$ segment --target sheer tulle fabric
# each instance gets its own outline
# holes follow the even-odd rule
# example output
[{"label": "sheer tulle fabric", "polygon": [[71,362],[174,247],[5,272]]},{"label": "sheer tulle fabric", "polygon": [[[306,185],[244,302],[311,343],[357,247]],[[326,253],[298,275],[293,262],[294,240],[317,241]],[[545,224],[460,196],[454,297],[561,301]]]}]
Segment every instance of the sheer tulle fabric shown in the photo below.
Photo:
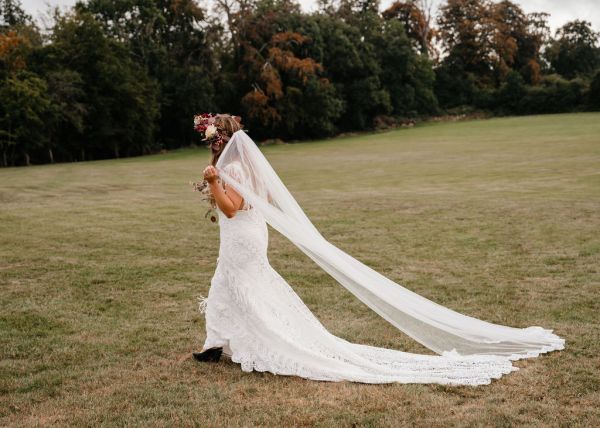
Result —
[{"label": "sheer tulle fabric", "polygon": [[[245,370],[253,369],[322,380],[347,380],[372,383],[394,382],[460,384],[483,384],[513,370],[510,360],[533,357],[543,353],[564,348],[564,339],[541,327],[515,328],[494,324],[461,314],[424,298],[385,277],[328,242],[313,225],[252,140],[244,131],[237,131],[227,145],[216,166],[222,179],[244,197],[247,208],[229,219],[220,212],[221,244],[217,269],[212,281],[206,308],[207,336],[205,347],[224,346],[234,361],[240,362]],[[394,326],[441,356],[428,356],[350,343],[329,333],[319,322],[283,278],[272,269],[267,259],[267,223],[294,243],[297,247],[359,299]]]}]

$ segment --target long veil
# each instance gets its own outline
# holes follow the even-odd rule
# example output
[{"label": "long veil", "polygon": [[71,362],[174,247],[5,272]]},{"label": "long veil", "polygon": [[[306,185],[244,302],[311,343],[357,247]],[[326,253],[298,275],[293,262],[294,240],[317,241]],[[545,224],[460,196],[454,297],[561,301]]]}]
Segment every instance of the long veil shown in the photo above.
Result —
[{"label": "long veil", "polygon": [[[541,327],[516,328],[495,324],[461,314],[425,298],[392,281],[354,258],[326,240],[308,218],[254,142],[243,130],[236,131],[227,144],[216,165],[219,175],[230,185],[243,196],[248,204],[261,212],[268,224],[287,238],[338,282],[374,311],[397,328],[436,353],[454,355],[471,355],[480,354],[504,356],[512,360],[534,357],[540,354],[564,348],[564,339]],[[240,180],[237,174],[227,174],[234,169],[226,167],[235,164],[235,171],[242,170],[245,180]]]}]

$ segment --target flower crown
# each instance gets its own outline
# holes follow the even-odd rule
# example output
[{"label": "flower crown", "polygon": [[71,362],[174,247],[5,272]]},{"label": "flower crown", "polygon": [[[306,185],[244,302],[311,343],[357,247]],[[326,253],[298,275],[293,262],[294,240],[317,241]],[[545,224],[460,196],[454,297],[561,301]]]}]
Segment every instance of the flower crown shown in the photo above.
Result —
[{"label": "flower crown", "polygon": [[202,113],[194,116],[194,130],[200,133],[204,137],[201,141],[206,141],[211,143],[218,142],[222,144],[223,138],[215,124],[216,115],[214,115],[211,113]]}]

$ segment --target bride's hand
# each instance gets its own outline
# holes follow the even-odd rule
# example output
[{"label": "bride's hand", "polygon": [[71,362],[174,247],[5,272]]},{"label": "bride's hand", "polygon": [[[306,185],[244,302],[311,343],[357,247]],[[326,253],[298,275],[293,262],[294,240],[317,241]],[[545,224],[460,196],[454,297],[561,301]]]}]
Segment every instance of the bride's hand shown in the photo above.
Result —
[{"label": "bride's hand", "polygon": [[206,180],[210,183],[213,183],[218,177],[218,173],[215,167],[211,165],[210,165],[205,168],[203,172],[204,178]]}]

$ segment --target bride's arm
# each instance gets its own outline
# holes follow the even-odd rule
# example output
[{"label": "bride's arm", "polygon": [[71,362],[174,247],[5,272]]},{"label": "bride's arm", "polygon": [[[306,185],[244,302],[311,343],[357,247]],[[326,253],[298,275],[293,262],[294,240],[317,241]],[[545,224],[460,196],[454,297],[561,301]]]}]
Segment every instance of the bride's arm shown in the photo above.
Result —
[{"label": "bride's arm", "polygon": [[243,200],[242,196],[229,186],[226,194],[218,179],[218,173],[214,166],[207,166],[203,173],[205,178],[209,183],[211,191],[220,210],[229,218],[235,217],[236,211],[242,207]]}]

